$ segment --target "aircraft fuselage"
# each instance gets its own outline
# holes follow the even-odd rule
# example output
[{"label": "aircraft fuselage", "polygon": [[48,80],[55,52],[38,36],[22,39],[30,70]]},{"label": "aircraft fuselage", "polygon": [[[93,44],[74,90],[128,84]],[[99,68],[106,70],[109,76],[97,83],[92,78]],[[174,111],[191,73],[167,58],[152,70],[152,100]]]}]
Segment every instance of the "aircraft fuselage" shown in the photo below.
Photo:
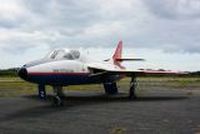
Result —
[{"label": "aircraft fuselage", "polygon": [[76,60],[59,60],[57,61],[51,61],[43,63],[37,63],[29,65],[25,65],[21,68],[19,72],[19,76],[25,80],[31,82],[44,85],[61,86],[74,85],[87,84],[104,83],[113,82],[119,79],[121,77],[118,75],[109,75],[105,77],[99,76],[90,76],[91,72],[88,68],[87,65],[80,61]]}]

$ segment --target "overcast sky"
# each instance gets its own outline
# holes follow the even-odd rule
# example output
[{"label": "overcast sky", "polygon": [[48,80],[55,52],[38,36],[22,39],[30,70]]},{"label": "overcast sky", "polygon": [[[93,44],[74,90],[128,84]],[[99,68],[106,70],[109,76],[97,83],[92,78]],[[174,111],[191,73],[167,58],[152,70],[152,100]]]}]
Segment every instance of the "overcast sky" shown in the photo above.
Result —
[{"label": "overcast sky", "polygon": [[114,48],[119,40],[123,40],[125,49],[124,55],[143,57],[147,59],[147,60],[142,67],[149,68],[162,68],[180,70],[200,70],[200,0],[72,0],[12,0],[0,0],[0,68],[7,68],[21,65],[31,60],[40,58],[54,48],[66,47],[67,48],[77,48],[88,49],[89,55],[98,57],[98,59],[102,59],[111,55]]}]

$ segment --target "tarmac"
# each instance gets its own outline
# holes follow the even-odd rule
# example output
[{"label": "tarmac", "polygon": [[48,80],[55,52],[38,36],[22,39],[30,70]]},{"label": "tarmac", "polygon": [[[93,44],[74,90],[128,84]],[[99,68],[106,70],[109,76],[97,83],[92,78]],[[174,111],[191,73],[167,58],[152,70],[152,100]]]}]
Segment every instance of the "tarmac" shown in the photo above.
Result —
[{"label": "tarmac", "polygon": [[[35,134],[41,133],[50,134],[200,134],[200,90],[190,90],[166,89],[162,87],[162,89],[150,89],[141,93],[136,100],[131,100],[127,99],[128,93],[121,93],[115,96],[108,96],[103,94],[103,92],[79,91],[72,91],[66,92],[65,105],[62,107],[56,107],[51,104],[50,99],[46,101],[40,101],[37,97],[37,95],[29,95],[17,97],[12,97],[0,98],[0,134],[22,134],[20,133]],[[51,96],[47,97],[51,99]]]}]

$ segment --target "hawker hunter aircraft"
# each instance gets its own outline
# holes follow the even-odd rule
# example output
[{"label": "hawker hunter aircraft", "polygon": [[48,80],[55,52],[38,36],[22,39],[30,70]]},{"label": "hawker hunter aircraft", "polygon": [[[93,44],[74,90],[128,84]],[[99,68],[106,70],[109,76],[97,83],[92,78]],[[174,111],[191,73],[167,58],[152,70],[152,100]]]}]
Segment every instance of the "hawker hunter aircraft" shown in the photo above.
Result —
[{"label": "hawker hunter aircraft", "polygon": [[38,84],[39,97],[42,99],[46,99],[45,85],[49,85],[53,87],[54,92],[54,96],[53,103],[56,105],[63,105],[63,96],[62,87],[70,85],[93,84],[104,84],[105,93],[109,95],[117,94],[118,90],[116,82],[121,79],[125,77],[131,77],[130,87],[129,94],[129,98],[135,98],[136,78],[138,76],[149,74],[178,74],[181,72],[164,71],[142,70],[128,70],[120,64],[124,61],[141,61],[144,59],[136,58],[122,58],[122,41],[120,41],[112,57],[101,62],[98,62],[90,58],[85,56],[77,50],[61,49],[57,49],[53,51],[43,58],[26,64],[21,68],[19,69],[18,74],[21,78],[27,81]]}]

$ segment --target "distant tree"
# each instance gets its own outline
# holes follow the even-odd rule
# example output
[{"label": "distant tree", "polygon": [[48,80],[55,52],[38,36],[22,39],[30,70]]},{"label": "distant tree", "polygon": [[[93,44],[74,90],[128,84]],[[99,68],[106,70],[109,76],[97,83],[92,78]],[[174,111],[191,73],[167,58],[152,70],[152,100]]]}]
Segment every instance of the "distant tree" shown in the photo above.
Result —
[{"label": "distant tree", "polygon": [[16,77],[17,76],[17,72],[18,68],[9,68],[11,69],[6,69],[0,70],[0,77]]},{"label": "distant tree", "polygon": [[164,69],[158,69],[158,71],[167,71]]},{"label": "distant tree", "polygon": [[200,71],[195,71],[197,72],[191,72],[190,75],[193,76],[200,76]]}]

